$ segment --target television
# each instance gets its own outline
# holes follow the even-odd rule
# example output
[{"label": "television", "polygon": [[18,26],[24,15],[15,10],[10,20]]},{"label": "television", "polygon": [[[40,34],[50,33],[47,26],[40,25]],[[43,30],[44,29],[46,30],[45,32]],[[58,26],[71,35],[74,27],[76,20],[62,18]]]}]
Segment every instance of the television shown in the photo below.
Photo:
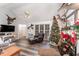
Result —
[{"label": "television", "polygon": [[15,26],[11,25],[1,25],[0,28],[0,32],[14,32],[15,30]]}]

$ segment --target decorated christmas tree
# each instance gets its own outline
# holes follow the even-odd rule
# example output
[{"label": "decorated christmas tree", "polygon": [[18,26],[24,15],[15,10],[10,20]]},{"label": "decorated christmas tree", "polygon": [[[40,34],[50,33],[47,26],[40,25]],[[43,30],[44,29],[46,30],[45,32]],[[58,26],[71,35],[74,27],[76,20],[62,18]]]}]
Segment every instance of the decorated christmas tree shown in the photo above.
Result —
[{"label": "decorated christmas tree", "polygon": [[51,32],[50,39],[51,43],[55,43],[58,44],[60,38],[60,34],[59,34],[60,32],[59,28],[58,23],[55,16],[53,18],[52,28],[51,26]]}]

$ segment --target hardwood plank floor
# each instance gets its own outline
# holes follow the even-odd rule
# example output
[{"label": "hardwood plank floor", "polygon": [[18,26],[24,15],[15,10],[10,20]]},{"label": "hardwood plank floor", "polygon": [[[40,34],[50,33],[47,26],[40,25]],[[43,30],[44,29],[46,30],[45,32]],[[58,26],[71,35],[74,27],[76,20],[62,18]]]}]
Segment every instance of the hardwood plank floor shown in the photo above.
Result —
[{"label": "hardwood plank floor", "polygon": [[21,48],[22,50],[23,51],[19,54],[22,56],[38,56],[38,49],[41,48],[51,48],[48,41],[44,41],[41,43],[30,45],[27,40],[28,39],[22,38],[16,41],[16,46]]}]

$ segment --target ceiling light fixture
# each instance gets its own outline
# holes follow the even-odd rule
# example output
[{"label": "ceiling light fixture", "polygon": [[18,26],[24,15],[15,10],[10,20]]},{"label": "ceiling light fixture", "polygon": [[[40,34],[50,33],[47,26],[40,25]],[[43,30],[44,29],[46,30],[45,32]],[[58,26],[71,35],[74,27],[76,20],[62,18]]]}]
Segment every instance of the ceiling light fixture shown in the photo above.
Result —
[{"label": "ceiling light fixture", "polygon": [[31,15],[30,11],[29,10],[25,12],[23,13],[25,13],[25,17],[27,17],[29,19]]}]

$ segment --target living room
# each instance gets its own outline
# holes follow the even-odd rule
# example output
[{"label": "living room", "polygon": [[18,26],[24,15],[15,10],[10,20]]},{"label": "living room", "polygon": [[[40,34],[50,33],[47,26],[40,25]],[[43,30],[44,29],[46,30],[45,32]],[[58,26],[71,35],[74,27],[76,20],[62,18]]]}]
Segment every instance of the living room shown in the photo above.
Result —
[{"label": "living room", "polygon": [[[74,32],[79,29],[78,24],[79,26],[79,20],[78,22],[79,15],[78,17],[79,13],[78,7],[79,5],[78,3],[0,3],[0,25],[1,23],[0,28],[0,55],[3,56],[65,56],[63,55],[71,56],[75,56],[79,54],[79,49],[78,47],[79,43],[75,38],[75,34],[77,34],[79,34]],[[71,39],[73,36],[74,42],[71,40],[71,43],[70,41],[65,41],[65,37],[64,36],[64,40],[62,36],[61,38],[61,36],[65,35],[66,33],[70,35],[69,37],[72,36]],[[67,47],[65,48],[64,46],[63,48],[64,44],[67,44],[69,43],[70,45],[64,45]],[[74,25],[74,24],[78,26],[77,27],[75,26]],[[63,39],[63,41],[61,41],[62,39]],[[73,32],[74,34],[72,34]],[[68,42],[66,43],[64,42]],[[76,45],[77,43],[77,47]]]}]

